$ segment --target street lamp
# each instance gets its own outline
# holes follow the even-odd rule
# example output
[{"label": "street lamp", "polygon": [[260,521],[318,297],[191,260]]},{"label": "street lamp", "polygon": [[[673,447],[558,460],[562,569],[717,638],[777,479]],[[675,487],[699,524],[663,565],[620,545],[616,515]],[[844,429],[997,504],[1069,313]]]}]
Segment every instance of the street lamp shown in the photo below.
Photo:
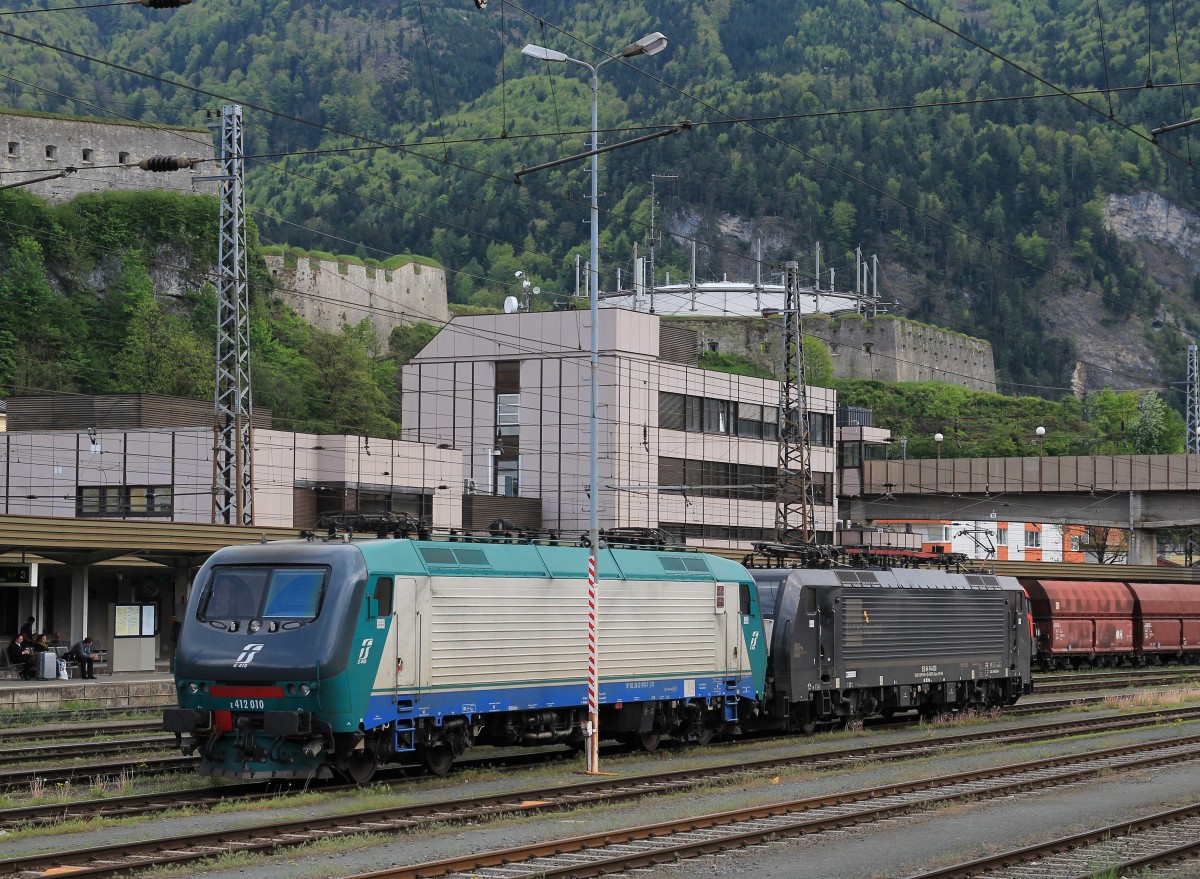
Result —
[{"label": "street lamp", "polygon": [[1039,449],[1039,457],[1042,457],[1044,452],[1044,438],[1046,431],[1045,426],[1038,426],[1035,430],[1035,435],[1036,433]]},{"label": "street lamp", "polygon": [[941,444],[944,439],[944,435],[938,431],[934,436],[937,452],[937,459],[940,463],[941,457]]},{"label": "street lamp", "polygon": [[594,65],[541,46],[529,44],[522,49],[522,54],[548,62],[570,62],[586,68],[591,74],[591,130],[592,134],[590,222],[589,296],[591,329],[589,443],[589,597],[588,744],[585,761],[587,773],[599,773],[598,748],[598,681],[596,669],[596,604],[597,560],[599,544],[598,501],[598,359],[599,337],[598,319],[599,237],[598,178],[599,167],[598,116],[599,69],[612,61],[642,55],[654,55],[666,48],[667,38],[660,32],[652,32],[628,45],[615,55],[607,57]]}]

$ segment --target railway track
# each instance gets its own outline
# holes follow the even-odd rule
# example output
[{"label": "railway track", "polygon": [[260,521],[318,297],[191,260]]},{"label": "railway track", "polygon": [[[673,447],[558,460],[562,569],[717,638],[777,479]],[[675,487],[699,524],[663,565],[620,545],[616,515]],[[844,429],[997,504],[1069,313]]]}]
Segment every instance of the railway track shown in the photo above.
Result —
[{"label": "railway track", "polygon": [[[353,790],[361,785],[301,782],[291,783],[256,782],[174,791],[165,806],[162,794],[148,794],[90,800],[66,801],[0,810],[0,828],[36,824],[52,823],[70,818],[120,817],[165,811],[185,805],[203,807],[238,799],[249,801],[274,797],[290,789],[318,786],[324,790]],[[0,790],[28,789],[37,785],[41,787],[127,775],[152,776],[195,769],[198,759],[193,757],[140,758],[135,765],[125,761],[84,766],[44,767],[0,773]],[[1116,719],[1076,720],[1068,725],[1054,723],[1020,728],[1034,734],[1052,737],[1077,730],[1081,732],[1131,728],[1158,719],[1189,719],[1189,715],[1158,711],[1147,711]],[[571,751],[527,751],[523,749],[519,753],[461,761],[459,770],[475,766],[525,766],[543,763],[548,758],[567,758]],[[1003,712],[1005,717],[1024,717],[1087,704],[1097,705],[1110,700],[1110,696],[1094,696],[1086,699],[1066,699],[1009,707]],[[399,783],[408,781],[411,772],[398,768],[379,773],[376,783]],[[943,736],[922,741],[929,747],[955,747],[961,737]],[[628,746],[613,746],[612,753],[628,753]],[[884,754],[884,746],[874,746],[871,753]],[[850,748],[846,754],[862,754],[864,749]],[[913,724],[903,723],[894,725],[900,729]],[[790,736],[781,741],[796,741]]]},{"label": "railway track", "polygon": [[1045,879],[1048,875],[1065,879],[1093,879],[1101,869],[1115,876],[1125,876],[1138,871],[1172,865],[1200,858],[1200,803],[1186,806],[1009,851],[914,876],[909,879],[967,879],[985,875],[991,879]]},{"label": "railway track", "polygon": [[161,752],[175,745],[175,737],[159,733],[153,736],[131,736],[101,741],[75,742],[57,742],[0,749],[0,767],[40,760],[86,758],[109,755],[151,752]]},{"label": "railway track", "polygon": [[129,775],[139,776],[158,775],[194,769],[198,763],[198,757],[173,756],[169,757],[140,757],[134,762],[128,760],[100,763],[0,771],[0,791],[10,791],[16,789],[29,789],[32,783],[47,785],[72,783],[80,781],[90,781],[96,778]]},{"label": "railway track", "polygon": [[[473,798],[374,810],[181,837],[55,853],[28,855],[0,861],[0,876],[19,875],[17,871],[69,869],[72,876],[107,876],[152,866],[189,863],[233,851],[273,851],[318,839],[368,832],[395,833],[430,824],[476,822],[499,816],[639,798],[654,794],[682,791],[730,776],[804,768],[826,770],[847,765],[860,766],[864,760],[899,760],[987,742],[1010,744],[1078,734],[1200,718],[1200,708],[1170,712],[1153,712],[1137,717],[1085,719],[1000,731],[982,731],[913,742],[902,742],[661,773],[624,779],[608,779]],[[1200,758],[1200,735],[1163,746],[1141,744],[1019,765],[1022,780],[1032,770],[1057,778],[1056,770],[1084,761],[1076,773],[1095,773],[1140,760],[1164,762]],[[34,823],[30,809],[0,812],[0,823]],[[1013,767],[964,775],[1001,785]],[[40,809],[54,812],[58,819],[72,816],[70,804],[48,804]],[[106,801],[107,815],[121,814],[122,805],[133,806],[136,798],[122,798],[126,803]],[[160,803],[169,799],[171,808],[187,805],[178,792],[156,797]],[[930,800],[909,797],[909,809],[926,808]],[[930,791],[950,783],[947,779],[934,779],[921,788]],[[979,789],[965,786],[958,796],[966,798]],[[85,804],[73,804],[83,814],[92,814]],[[877,791],[860,797],[863,801],[883,795]],[[891,797],[906,786],[888,786]],[[803,811],[811,809],[815,800],[804,800]],[[204,793],[211,799],[215,793],[211,788]],[[144,798],[138,808],[147,812]]]},{"label": "railway track", "polygon": [[1163,672],[1085,675],[1086,676],[1066,675],[1034,679],[1034,693],[1063,693],[1087,691],[1093,691],[1099,688],[1135,688],[1159,686],[1173,686],[1192,681],[1200,681],[1200,669],[1183,672]]},{"label": "railway track", "polygon": [[369,874],[370,879],[520,879],[579,879],[656,866],[795,836],[845,829],[946,805],[990,799],[1077,783],[1098,775],[1200,759],[1200,736],[1155,747],[1143,745],[1100,750],[1065,758],[1029,762],[1001,768],[955,774],[832,795],[668,821],[655,824],[376,871]]},{"label": "railway track", "polygon": [[30,740],[36,741],[82,739],[121,734],[161,732],[162,728],[161,719],[145,720],[107,721],[100,725],[94,722],[69,725],[23,725],[15,727],[7,727],[0,731],[0,745],[8,745],[12,743]]},{"label": "railway track", "polygon": [[1102,683],[1116,678],[1173,680],[1177,679],[1200,678],[1200,666],[1156,666],[1149,667],[1118,669],[1103,671],[1081,671],[1048,673],[1034,672],[1033,678],[1035,690],[1044,685],[1085,682]]}]

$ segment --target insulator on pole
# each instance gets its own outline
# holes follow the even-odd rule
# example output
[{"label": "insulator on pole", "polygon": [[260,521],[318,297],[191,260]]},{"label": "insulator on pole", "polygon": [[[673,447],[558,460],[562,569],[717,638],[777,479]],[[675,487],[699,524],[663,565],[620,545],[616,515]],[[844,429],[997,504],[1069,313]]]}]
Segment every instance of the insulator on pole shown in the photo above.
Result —
[{"label": "insulator on pole", "polygon": [[156,155],[139,161],[136,166],[144,170],[154,172],[161,172],[176,171],[192,167],[202,161],[203,159],[180,156],[168,156]]},{"label": "insulator on pole", "polygon": [[190,4],[193,0],[138,0],[139,4],[149,8],[153,8],[157,9],[164,8],[176,8],[181,6]]}]

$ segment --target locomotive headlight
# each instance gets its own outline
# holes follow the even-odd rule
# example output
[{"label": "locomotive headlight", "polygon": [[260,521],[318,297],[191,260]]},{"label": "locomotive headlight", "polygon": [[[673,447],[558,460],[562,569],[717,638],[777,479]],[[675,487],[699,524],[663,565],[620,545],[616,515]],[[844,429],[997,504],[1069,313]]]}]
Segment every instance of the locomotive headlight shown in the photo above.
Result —
[{"label": "locomotive headlight", "polygon": [[188,685],[188,689],[190,693],[194,695],[200,693],[200,686],[197,682],[193,682]]},{"label": "locomotive headlight", "polygon": [[302,696],[306,696],[310,695],[312,691],[308,684],[300,684],[299,691]]},{"label": "locomotive headlight", "polygon": [[254,619],[249,622],[248,627],[248,633],[253,634],[257,633],[260,629],[262,624],[260,620]]}]

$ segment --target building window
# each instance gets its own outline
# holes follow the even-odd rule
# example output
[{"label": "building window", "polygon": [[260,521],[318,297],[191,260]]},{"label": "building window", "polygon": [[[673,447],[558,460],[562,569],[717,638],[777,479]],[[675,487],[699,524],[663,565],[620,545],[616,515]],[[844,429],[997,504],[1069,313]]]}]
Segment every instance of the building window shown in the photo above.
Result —
[{"label": "building window", "polygon": [[775,405],[764,406],[764,420],[763,439],[768,440],[777,440],[779,435],[779,429],[778,425],[779,417],[779,408]]},{"label": "building window", "polygon": [[833,416],[827,413],[808,412],[808,417],[810,444],[829,447],[833,445]]},{"label": "building window", "polygon": [[1042,546],[1042,533],[1039,531],[1028,531],[1025,533],[1026,545],[1027,548],[1040,549]]},{"label": "building window", "polygon": [[882,444],[864,443],[862,455],[864,461],[886,461],[888,456],[888,446]]},{"label": "building window", "polygon": [[659,394],[659,427],[663,429],[734,435],[755,439],[774,440],[778,438],[778,408],[772,405],[741,403],[725,400],[664,392]]},{"label": "building window", "polygon": [[89,148],[84,148],[82,151],[82,161],[85,163],[94,163],[94,150]]},{"label": "building window", "polygon": [[763,434],[763,406],[757,404],[737,403],[737,435],[747,437],[761,439]]},{"label": "building window", "polygon": [[838,459],[839,467],[846,468],[855,468],[861,466],[862,456],[862,444],[858,441],[848,441],[840,444]]},{"label": "building window", "polygon": [[719,340],[709,340],[707,343],[709,351],[715,353],[719,351]]},{"label": "building window", "polygon": [[173,492],[171,486],[161,485],[157,486],[137,485],[124,486],[118,485],[103,486],[80,486],[77,490],[77,500],[76,515],[82,517],[130,516],[145,517],[170,516],[173,512]]},{"label": "building window", "polygon": [[[717,461],[660,457],[658,461],[658,483],[664,492],[718,498],[769,501],[775,497],[776,469],[754,465]],[[814,474],[814,478],[828,476],[831,485],[832,474]]]},{"label": "building window", "polygon": [[20,146],[18,142],[10,141],[7,144],[7,155],[11,157],[17,157],[20,153]]},{"label": "building window", "polygon": [[47,160],[56,160],[57,156],[57,147],[54,145],[47,145],[45,148],[45,156]]},{"label": "building window", "polygon": [[685,401],[685,430],[691,432],[701,432],[703,428],[702,409],[703,411],[703,398],[689,395]]},{"label": "building window", "polygon": [[828,472],[812,472],[813,490],[813,498],[814,504],[827,505],[832,505],[834,501],[833,480],[833,474]]},{"label": "building window", "polygon": [[118,153],[118,160],[119,164],[126,165],[130,164],[130,153],[122,151]]},{"label": "building window", "polygon": [[996,535],[996,542],[998,546],[1006,546],[1008,543],[1008,528],[997,528]]},{"label": "building window", "polygon": [[658,527],[670,535],[676,542],[683,544],[689,540],[702,541],[706,539],[715,539],[748,542],[770,540],[774,539],[774,529],[770,528],[691,523],[682,523],[660,522]]},{"label": "building window", "polygon": [[515,460],[496,460],[496,493],[503,496],[512,497],[518,496],[519,488],[519,462]]},{"label": "building window", "polygon": [[664,392],[659,394],[659,429],[664,429],[681,431],[685,430],[685,395]]},{"label": "building window", "polygon": [[1070,548],[1072,552],[1082,552],[1082,536],[1077,534],[1070,536]]},{"label": "building window", "polygon": [[498,394],[496,400],[496,430],[498,436],[513,436],[519,434],[519,394]]},{"label": "building window", "polygon": [[729,430],[729,411],[730,405],[728,401],[706,398],[703,401],[703,428],[705,433],[727,434]]}]

